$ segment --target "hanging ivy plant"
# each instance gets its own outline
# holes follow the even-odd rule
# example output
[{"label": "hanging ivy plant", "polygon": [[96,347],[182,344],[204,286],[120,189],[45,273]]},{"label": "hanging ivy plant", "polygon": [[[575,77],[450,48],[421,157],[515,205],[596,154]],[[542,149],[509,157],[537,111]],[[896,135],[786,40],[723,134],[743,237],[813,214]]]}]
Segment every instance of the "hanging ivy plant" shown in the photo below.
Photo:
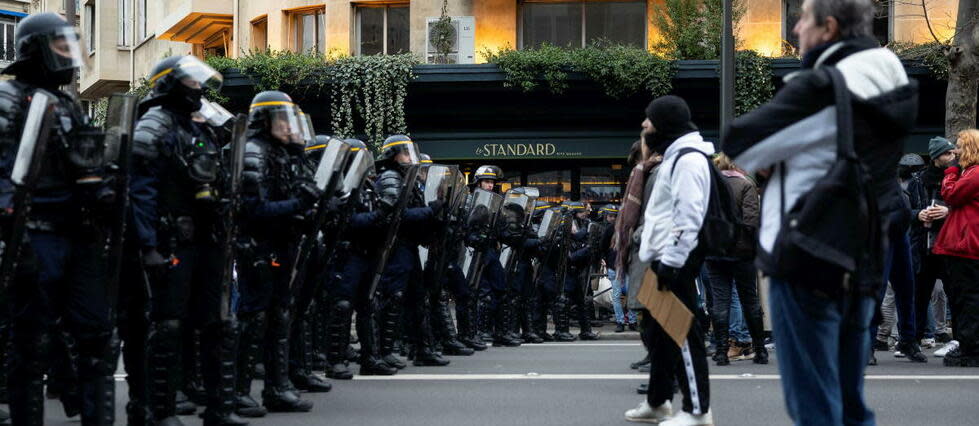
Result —
[{"label": "hanging ivy plant", "polygon": [[496,52],[488,51],[483,52],[488,62],[496,64],[506,75],[505,85],[529,92],[537,88],[542,81],[552,94],[562,94],[568,87],[567,78],[568,72],[582,72],[602,86],[606,94],[614,98],[621,98],[645,91],[655,96],[668,93],[672,87],[673,68],[670,62],[642,48],[601,42],[588,47],[577,49],[562,48],[547,44],[531,49],[515,50],[506,48]]},{"label": "hanging ivy plant", "polygon": [[740,115],[756,108],[772,98],[775,88],[772,78],[772,72],[771,59],[763,56],[754,51],[737,51],[735,58],[735,115]]}]

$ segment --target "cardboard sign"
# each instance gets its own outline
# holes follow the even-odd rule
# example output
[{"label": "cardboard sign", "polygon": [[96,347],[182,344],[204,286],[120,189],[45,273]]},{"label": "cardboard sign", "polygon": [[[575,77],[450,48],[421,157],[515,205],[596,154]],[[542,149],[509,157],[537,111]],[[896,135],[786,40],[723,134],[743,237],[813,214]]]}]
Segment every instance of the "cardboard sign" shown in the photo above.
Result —
[{"label": "cardboard sign", "polygon": [[679,347],[683,346],[693,320],[693,314],[672,291],[660,291],[656,274],[651,269],[647,269],[644,276],[638,295],[638,299],[648,310],[654,318]]}]

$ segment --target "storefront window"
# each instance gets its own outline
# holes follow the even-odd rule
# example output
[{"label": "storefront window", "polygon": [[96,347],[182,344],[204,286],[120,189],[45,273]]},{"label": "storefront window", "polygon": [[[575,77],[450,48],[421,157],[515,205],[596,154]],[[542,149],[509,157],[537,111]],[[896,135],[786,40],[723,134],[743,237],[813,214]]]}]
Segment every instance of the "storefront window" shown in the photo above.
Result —
[{"label": "storefront window", "polygon": [[585,167],[581,169],[581,179],[580,183],[581,189],[581,201],[600,204],[611,203],[620,203],[623,189],[625,176],[622,175],[622,169],[617,170],[606,167]]},{"label": "storefront window", "polygon": [[558,203],[572,198],[572,174],[570,170],[561,170],[527,174],[527,186],[536,187],[540,192],[540,196],[539,200],[554,203]]},{"label": "storefront window", "polygon": [[583,47],[599,40],[604,40],[622,44],[628,44],[640,47],[646,45],[646,1],[596,1],[548,2],[526,1],[521,8],[521,45],[525,48],[537,47],[545,43],[558,46]]},{"label": "storefront window", "polygon": [[379,7],[358,7],[358,19],[359,55],[365,55],[406,53],[409,49],[409,5],[388,5]]}]

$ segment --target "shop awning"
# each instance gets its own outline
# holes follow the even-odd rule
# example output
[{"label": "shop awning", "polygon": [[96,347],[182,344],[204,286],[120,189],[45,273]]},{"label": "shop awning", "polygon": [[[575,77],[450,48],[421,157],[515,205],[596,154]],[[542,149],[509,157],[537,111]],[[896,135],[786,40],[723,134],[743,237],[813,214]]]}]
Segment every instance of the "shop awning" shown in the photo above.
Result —
[{"label": "shop awning", "polygon": [[0,9],[0,15],[13,17],[22,18],[28,16],[28,14],[26,13],[7,10]]}]

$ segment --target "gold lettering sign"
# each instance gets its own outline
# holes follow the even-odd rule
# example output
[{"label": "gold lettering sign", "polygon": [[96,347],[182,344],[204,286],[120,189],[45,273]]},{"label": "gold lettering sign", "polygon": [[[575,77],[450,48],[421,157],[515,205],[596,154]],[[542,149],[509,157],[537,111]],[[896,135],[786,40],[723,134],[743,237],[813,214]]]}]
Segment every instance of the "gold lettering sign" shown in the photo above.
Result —
[{"label": "gold lettering sign", "polygon": [[475,148],[475,155],[482,157],[519,157],[575,157],[583,155],[579,152],[560,152],[555,144],[551,143],[535,143],[531,144],[523,143],[492,144],[484,144]]}]

